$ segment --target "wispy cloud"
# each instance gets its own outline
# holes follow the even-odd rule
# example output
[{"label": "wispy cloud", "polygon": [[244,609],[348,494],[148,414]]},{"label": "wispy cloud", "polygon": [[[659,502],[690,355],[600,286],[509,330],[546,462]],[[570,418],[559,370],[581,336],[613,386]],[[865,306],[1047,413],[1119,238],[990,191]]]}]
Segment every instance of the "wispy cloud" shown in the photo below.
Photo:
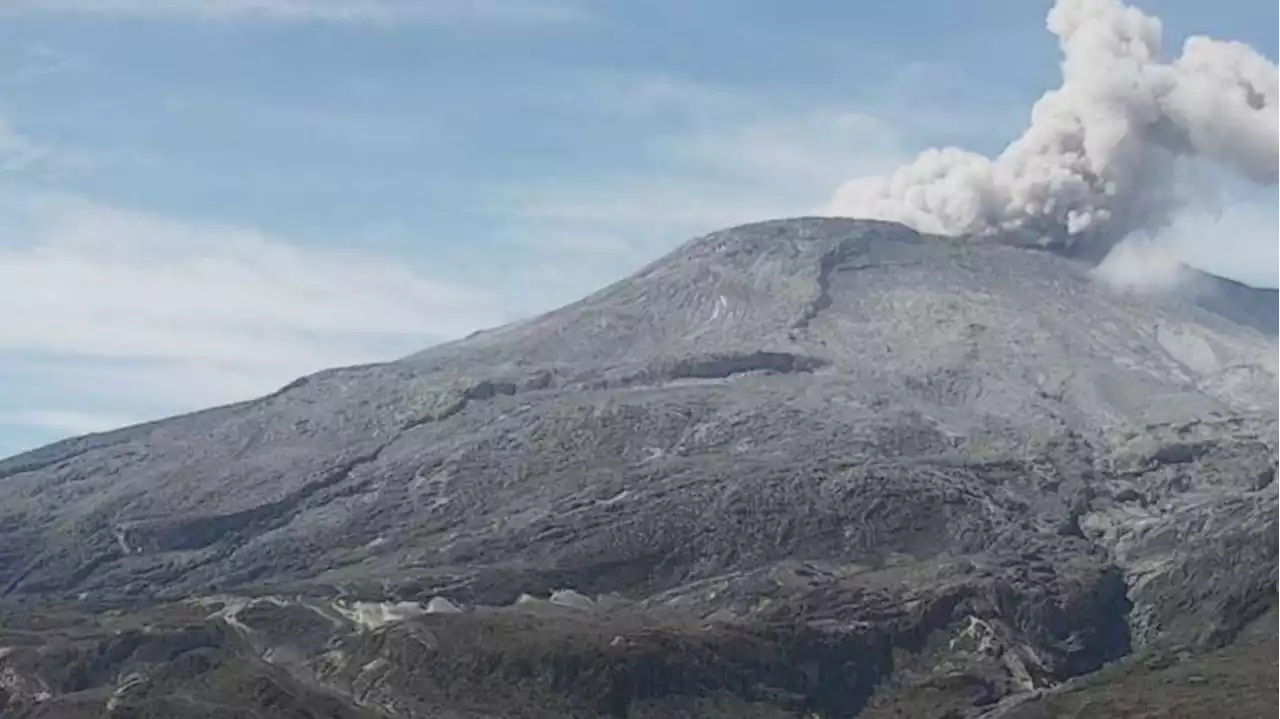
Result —
[{"label": "wispy cloud", "polygon": [[[0,53],[0,83],[11,86],[42,81],[52,76],[75,71],[85,67],[81,59],[59,51],[41,42],[33,42],[24,46],[14,46]],[[0,3],[0,17],[7,8],[6,4]]]},{"label": "wispy cloud", "polygon": [[14,171],[24,169],[29,167],[46,156],[47,150],[31,139],[15,130],[6,120],[0,117],[0,172]]},{"label": "wispy cloud", "polygon": [[408,23],[451,26],[479,24],[530,24],[559,23],[581,20],[585,15],[584,5],[573,0],[8,0],[0,5],[0,13],[90,14],[106,17],[175,19],[244,20],[378,24]]},{"label": "wispy cloud", "polygon": [[661,128],[642,136],[636,148],[637,163],[617,172],[540,180],[502,188],[496,195],[496,206],[509,217],[510,232],[535,252],[530,277],[543,277],[548,291],[567,301],[625,273],[696,234],[751,221],[823,212],[832,187],[849,174],[874,174],[892,168],[909,155],[888,123],[847,106],[794,103],[763,93],[661,77],[609,78],[602,80],[595,92],[576,95],[578,103],[593,102],[605,123],[612,118],[638,122],[661,119]]},{"label": "wispy cloud", "polygon": [[509,318],[495,295],[435,279],[390,260],[356,250],[301,247],[250,229],[196,225],[71,198],[41,198],[5,201],[0,238],[0,352],[7,360],[0,370],[1,385],[49,388],[26,397],[22,406],[6,410],[14,417],[44,418],[39,424],[52,427],[58,418],[155,416],[263,394],[304,373],[332,366],[386,360]]},{"label": "wispy cloud", "polygon": [[104,431],[139,422],[137,417],[126,415],[102,414],[70,410],[29,410],[25,411],[0,413],[0,425],[16,425],[52,431],[60,434],[77,435]]}]

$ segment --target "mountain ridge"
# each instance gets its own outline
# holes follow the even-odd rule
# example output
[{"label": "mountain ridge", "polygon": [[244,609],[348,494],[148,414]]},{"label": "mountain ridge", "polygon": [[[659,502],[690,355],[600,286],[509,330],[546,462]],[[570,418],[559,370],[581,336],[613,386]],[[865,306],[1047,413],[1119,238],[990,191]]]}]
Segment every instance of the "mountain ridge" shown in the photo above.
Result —
[{"label": "mountain ridge", "polygon": [[[748,228],[760,228],[789,223],[851,223],[900,228],[914,236],[919,233],[891,222],[840,219],[816,216],[803,216],[746,224],[696,238],[642,268],[631,275],[566,306],[501,326],[478,330],[463,338],[447,341],[396,360],[324,369],[301,377],[264,396],[160,418],[110,430],[71,437],[0,459],[0,474],[5,473],[5,466],[22,457],[45,452],[67,443],[82,443],[89,438],[105,438],[149,428],[161,423],[266,400],[311,380],[331,373],[403,363],[421,363],[436,354],[483,337],[490,338],[496,333],[528,326],[548,316],[572,310],[664,264],[725,233]],[[1280,311],[1280,290],[1253,286],[1184,266],[1180,272],[1182,292],[1174,291],[1145,293],[1157,303],[1189,302],[1206,311],[1273,337],[1277,331],[1276,317]],[[968,239],[921,235],[930,241],[957,244],[972,242]],[[1057,256],[1052,249],[1017,245],[1019,251],[1044,253]],[[1076,264],[1082,268],[1090,267],[1091,263],[1076,258]],[[987,239],[981,242],[990,246],[998,245],[999,241]]]},{"label": "mountain ridge", "polygon": [[[1130,656],[1173,648],[1214,651],[1275,605],[1276,344],[1272,337],[1190,300],[1118,291],[1092,275],[1089,264],[1040,250],[925,236],[891,223],[803,217],[739,226],[697,238],[626,279],[563,308],[389,362],[316,372],[262,398],[47,447],[0,463],[0,598],[29,606],[108,606],[139,614],[173,611],[249,642],[215,649],[385,716],[698,716],[846,716],[912,706],[919,696],[972,717]],[[231,610],[189,616],[192,599],[315,624],[304,647]],[[473,689],[456,689],[412,658],[421,650],[442,666],[491,666]],[[574,673],[603,661],[599,685]],[[704,678],[707,691],[675,679],[685,670]],[[434,650],[413,649],[419,635],[439,638]]]}]

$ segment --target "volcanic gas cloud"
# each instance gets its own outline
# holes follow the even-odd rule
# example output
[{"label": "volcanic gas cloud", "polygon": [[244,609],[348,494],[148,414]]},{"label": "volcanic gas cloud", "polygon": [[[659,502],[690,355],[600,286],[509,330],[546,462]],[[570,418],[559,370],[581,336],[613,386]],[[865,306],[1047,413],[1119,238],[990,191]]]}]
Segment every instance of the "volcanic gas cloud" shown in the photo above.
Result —
[{"label": "volcanic gas cloud", "polygon": [[851,180],[839,188],[831,206],[831,214],[898,221],[928,233],[1009,239],[1043,246],[1099,261],[1118,243],[1133,234],[1160,229],[1186,197],[1176,171],[1190,157],[1227,167],[1257,184],[1276,185],[1278,170],[1278,85],[1276,65],[1246,44],[1191,36],[1172,60],[1162,58],[1161,21],[1115,0],[1059,0],[1048,14],[1047,27],[1058,39],[1063,54],[1061,86],[1044,94],[1034,105],[1027,129],[994,159],[957,148],[931,149],[886,177]]}]

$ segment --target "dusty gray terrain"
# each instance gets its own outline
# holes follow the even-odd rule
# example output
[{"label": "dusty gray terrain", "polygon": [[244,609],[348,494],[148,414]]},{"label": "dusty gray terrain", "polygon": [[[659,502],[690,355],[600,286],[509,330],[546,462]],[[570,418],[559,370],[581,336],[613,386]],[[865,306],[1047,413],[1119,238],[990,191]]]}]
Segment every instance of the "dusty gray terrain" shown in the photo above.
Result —
[{"label": "dusty gray terrain", "polygon": [[[0,686],[14,716],[667,717],[1032,716],[1076,677],[1137,661],[1195,662],[1232,647],[1243,630],[1275,607],[1277,584],[1277,395],[1276,294],[1193,274],[1176,294],[1131,295],[1094,279],[1087,265],[1045,251],[921,236],[897,224],[800,218],[739,227],[699,238],[633,276],[569,307],[385,364],[321,371],[260,400],[67,441],[0,462],[0,626]],[[65,666],[90,666],[70,682]]]}]

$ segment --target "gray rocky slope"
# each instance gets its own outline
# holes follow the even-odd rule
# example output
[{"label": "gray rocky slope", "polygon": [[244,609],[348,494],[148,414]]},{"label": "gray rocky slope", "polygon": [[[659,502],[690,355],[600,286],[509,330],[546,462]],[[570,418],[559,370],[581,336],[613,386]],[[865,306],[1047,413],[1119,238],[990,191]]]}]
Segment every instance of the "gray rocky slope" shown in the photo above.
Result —
[{"label": "gray rocky slope", "polygon": [[[0,462],[0,594],[29,607],[75,600],[120,608],[221,596],[211,617],[286,670],[289,678],[377,716],[889,716],[997,714],[1116,659],[1169,647],[1216,650],[1275,605],[1277,573],[1275,295],[1199,275],[1178,295],[1128,295],[1095,280],[1086,265],[1047,252],[926,236],[886,222],[807,218],[751,224],[698,238],[637,274],[568,307],[388,363],[319,372],[262,399],[57,444]],[[309,649],[270,639],[264,627],[298,610],[327,627]],[[34,707],[35,680],[11,666],[11,693]],[[258,630],[234,617],[248,606],[260,610]],[[461,665],[474,683],[431,674]],[[448,612],[426,612],[432,597],[448,598]],[[558,603],[528,601],[560,590]]]}]

